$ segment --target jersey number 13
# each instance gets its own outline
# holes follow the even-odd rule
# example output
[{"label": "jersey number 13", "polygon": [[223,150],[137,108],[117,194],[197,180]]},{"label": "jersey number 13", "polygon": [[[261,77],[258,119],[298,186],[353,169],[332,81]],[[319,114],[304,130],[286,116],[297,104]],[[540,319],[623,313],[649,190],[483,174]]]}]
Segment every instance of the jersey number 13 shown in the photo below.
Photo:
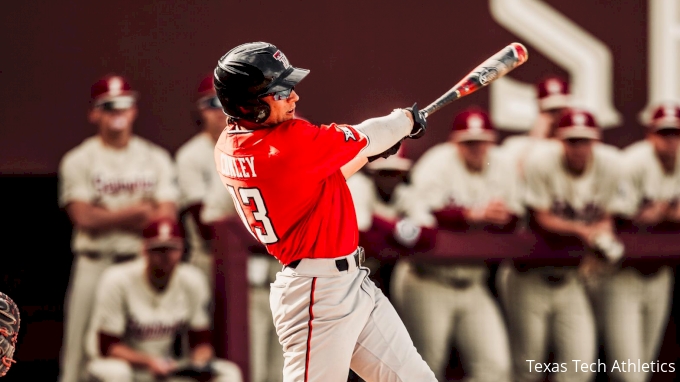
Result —
[{"label": "jersey number 13", "polygon": [[[272,225],[271,221],[267,215],[266,205],[258,188],[239,188],[238,193],[240,197],[240,202],[235,189],[231,184],[226,186],[233,199],[238,213],[243,223],[251,232],[255,238],[263,244],[273,244],[279,241]],[[250,224],[243,206],[251,206],[254,202],[254,209],[249,209],[252,213],[254,220],[261,223],[262,227]]]}]

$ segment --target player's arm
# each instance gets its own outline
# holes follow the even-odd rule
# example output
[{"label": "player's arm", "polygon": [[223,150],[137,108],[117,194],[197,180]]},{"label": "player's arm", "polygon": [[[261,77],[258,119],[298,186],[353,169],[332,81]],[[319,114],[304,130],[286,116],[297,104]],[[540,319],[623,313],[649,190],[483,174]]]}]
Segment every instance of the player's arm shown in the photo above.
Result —
[{"label": "player's arm", "polygon": [[348,179],[365,165],[368,163],[368,159],[364,156],[359,155],[346,164],[341,167],[341,171],[345,179]]},{"label": "player's arm", "polygon": [[134,230],[143,228],[156,212],[155,204],[148,202],[141,202],[116,211],[111,211],[84,201],[72,201],[66,207],[66,211],[70,219],[75,226],[84,230],[99,231],[104,231],[114,229],[123,229]]},{"label": "player's arm", "polygon": [[[590,244],[592,230],[589,226],[582,222],[565,219],[555,214],[548,210],[534,210],[534,216],[538,224],[547,231],[557,234],[567,236],[575,236],[579,238],[586,244]],[[611,218],[606,218],[610,221]]]}]

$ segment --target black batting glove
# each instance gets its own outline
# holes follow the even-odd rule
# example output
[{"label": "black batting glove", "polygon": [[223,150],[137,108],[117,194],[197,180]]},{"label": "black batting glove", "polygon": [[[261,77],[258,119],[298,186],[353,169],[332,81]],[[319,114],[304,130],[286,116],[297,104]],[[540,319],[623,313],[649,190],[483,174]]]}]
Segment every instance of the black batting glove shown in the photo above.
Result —
[{"label": "black batting glove", "polygon": [[401,145],[402,140],[400,140],[394,145],[385,151],[381,153],[374,156],[368,157],[368,161],[371,162],[375,161],[376,159],[383,158],[388,158],[388,157],[397,153]]},{"label": "black batting glove", "polygon": [[413,139],[418,139],[424,136],[427,127],[427,123],[425,117],[421,113],[417,106],[417,102],[411,107],[404,109],[407,110],[412,114],[414,123],[411,133],[407,137]]}]

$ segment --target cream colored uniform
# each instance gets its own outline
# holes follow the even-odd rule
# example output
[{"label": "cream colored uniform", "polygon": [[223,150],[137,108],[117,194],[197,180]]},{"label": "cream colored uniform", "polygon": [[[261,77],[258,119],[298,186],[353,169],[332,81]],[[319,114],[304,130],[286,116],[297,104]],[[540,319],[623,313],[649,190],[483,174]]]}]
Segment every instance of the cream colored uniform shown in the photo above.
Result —
[{"label": "cream colored uniform", "polygon": [[[257,255],[251,255],[248,260],[247,274],[249,285],[249,314],[250,376],[251,382],[280,382],[283,378],[283,367],[284,361],[283,352],[273,322],[272,314],[269,303],[269,284],[275,281],[277,272],[281,269],[281,264],[273,257],[265,253]],[[214,182],[210,187],[204,201],[204,206],[201,212],[201,218],[205,224],[211,224],[232,216],[237,216],[233,200],[225,187],[219,182]]]},{"label": "cream colored uniform", "polygon": [[[464,360],[463,367],[468,381],[511,381],[511,368],[507,333],[499,306],[486,286],[489,271],[483,263],[476,264],[452,262],[448,265],[433,265],[402,260],[397,266],[393,285],[397,306],[418,350],[436,375],[439,381],[446,381],[444,374],[449,360],[450,346],[453,342]],[[485,206],[494,199],[504,201],[513,214],[521,216],[522,209],[517,192],[516,172],[494,146],[489,150],[487,164],[481,173],[470,172],[466,167],[455,145],[450,143],[441,143],[429,149],[414,166],[411,176],[414,190],[413,202],[408,204],[409,215],[416,223],[427,226],[436,226],[436,220],[431,213],[451,206],[470,208]]]},{"label": "cream colored uniform", "polygon": [[[97,135],[86,140],[66,154],[61,162],[59,172],[59,203],[62,208],[75,201],[85,202],[111,210],[121,209],[145,200],[160,202],[176,202],[178,197],[174,167],[170,156],[163,148],[134,135],[126,148],[118,150],[105,146]],[[120,259],[139,255],[141,247],[141,235],[116,229],[101,233],[94,234],[75,227],[71,248],[75,256],[66,302],[65,333],[62,354],[62,369],[60,382],[77,382],[82,369],[84,336],[90,317],[95,290],[100,276],[105,269]]]},{"label": "cream colored uniform", "polygon": [[[587,292],[584,284],[577,274],[577,267],[534,267],[522,272],[513,269],[508,278],[508,290],[504,295],[513,350],[513,359],[517,381],[541,381],[545,377],[535,370],[531,371],[527,360],[546,362],[548,354],[548,344],[552,343],[556,358],[553,362],[566,364],[566,370],[553,374],[553,381],[590,381],[595,377],[594,373],[575,371],[572,360],[580,360],[591,363],[596,361],[596,334],[594,318]],[[593,157],[584,174],[578,177],[570,176],[563,164],[563,147],[560,141],[546,141],[531,152],[524,163],[525,191],[525,201],[528,208],[543,210],[548,210],[565,219],[590,222],[598,218],[601,214],[613,212],[620,184],[619,168],[620,154],[616,148],[597,142],[593,147]],[[551,280],[562,280],[559,284],[548,282]]]},{"label": "cream colored uniform", "polygon": [[[195,204],[204,204],[204,200],[212,183],[220,183],[214,164],[214,149],[215,143],[208,133],[202,132],[197,134],[179,148],[176,154],[176,158],[178,181],[181,197],[180,207],[183,209]],[[187,214],[183,222],[186,229],[186,236],[190,247],[189,262],[203,271],[209,280],[213,280],[213,258],[210,243],[202,238],[198,230],[196,223],[191,215]]]},{"label": "cream colored uniform", "polygon": [[[146,370],[134,369],[125,361],[108,357],[104,357],[100,354],[98,340],[100,332],[119,338],[123,344],[141,353],[166,358],[173,358],[173,344],[178,334],[185,330],[198,331],[209,330],[211,321],[209,316],[210,292],[207,281],[197,268],[187,264],[178,264],[165,290],[161,292],[152,287],[146,274],[146,258],[129,263],[112,267],[104,273],[96,295],[94,312],[87,337],[87,350],[91,360],[86,368],[90,376],[100,381],[111,382],[155,381],[154,377]],[[212,364],[219,376],[213,380],[217,382],[241,382],[240,370],[234,363],[223,360],[214,360]],[[170,379],[180,381],[180,378]]]},{"label": "cream colored uniform", "polygon": [[[643,363],[648,363],[656,360],[670,312],[670,304],[673,285],[673,272],[668,266],[664,266],[654,273],[645,275],[633,266],[626,266],[613,275],[603,278],[597,291],[597,311],[609,365],[616,360],[639,360]],[[644,140],[633,144],[624,150],[624,175],[628,186],[621,212],[631,217],[637,213],[644,200],[655,201],[671,201],[680,199],[680,159],[673,174],[666,174],[655,154],[653,147],[649,141]],[[652,373],[634,372],[619,372],[614,370],[611,376],[622,382],[644,382],[651,378]]]}]

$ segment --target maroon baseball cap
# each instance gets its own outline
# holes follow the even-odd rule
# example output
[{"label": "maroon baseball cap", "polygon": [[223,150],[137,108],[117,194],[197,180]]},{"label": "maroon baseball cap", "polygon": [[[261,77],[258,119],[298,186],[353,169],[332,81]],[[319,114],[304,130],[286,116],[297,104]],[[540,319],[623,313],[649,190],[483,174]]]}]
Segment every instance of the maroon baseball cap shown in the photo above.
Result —
[{"label": "maroon baseball cap", "polygon": [[196,104],[199,109],[211,108],[216,109],[222,109],[222,105],[216,95],[216,91],[214,87],[214,76],[211,74],[202,79],[202,80],[199,84],[197,91],[195,94],[195,100]]},{"label": "maroon baseball cap", "polygon": [[570,90],[568,82],[560,77],[552,76],[545,79],[537,84],[538,104],[541,111],[546,111],[554,109],[565,108],[570,107],[571,103],[570,96]]},{"label": "maroon baseball cap", "polygon": [[110,109],[119,110],[128,109],[134,106],[138,97],[138,93],[133,91],[128,81],[122,76],[115,74],[109,74],[96,81],[91,87],[91,99],[94,107],[99,107],[103,106]]},{"label": "maroon baseball cap", "polygon": [[496,142],[497,134],[491,122],[487,113],[478,108],[470,108],[458,114],[454,119],[452,128],[453,130],[452,137],[455,142],[473,141],[485,141]]},{"label": "maroon baseball cap", "polygon": [[143,236],[146,247],[150,249],[155,248],[181,248],[183,244],[184,235],[177,222],[169,219],[160,219],[151,222],[147,228],[143,230]]},{"label": "maroon baseball cap", "polygon": [[555,131],[555,136],[559,139],[592,139],[596,140],[600,139],[600,129],[593,115],[587,111],[575,109],[567,109],[562,115],[559,121],[557,129]]},{"label": "maroon baseball cap", "polygon": [[651,131],[655,132],[660,130],[673,129],[680,129],[680,105],[673,102],[668,102],[655,107],[651,120],[648,126]]}]

